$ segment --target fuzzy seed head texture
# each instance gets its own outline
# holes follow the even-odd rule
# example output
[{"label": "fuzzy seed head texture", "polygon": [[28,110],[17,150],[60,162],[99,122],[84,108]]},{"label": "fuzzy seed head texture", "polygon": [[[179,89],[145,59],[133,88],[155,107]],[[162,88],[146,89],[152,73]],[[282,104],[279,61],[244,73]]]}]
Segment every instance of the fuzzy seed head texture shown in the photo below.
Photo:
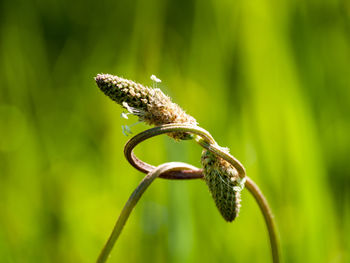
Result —
[{"label": "fuzzy seed head texture", "polygon": [[[138,116],[139,120],[151,125],[159,126],[160,125],[175,123],[197,125],[196,120],[191,116],[187,114],[176,104],[172,102],[170,98],[157,88],[146,87],[138,83],[116,76],[108,74],[98,74],[95,78],[96,83],[103,93],[119,104],[131,113]],[[189,134],[182,132],[175,132],[168,135],[171,137],[178,140],[188,138]]]},{"label": "fuzzy seed head texture", "polygon": [[203,168],[204,179],[206,183],[218,209],[223,217],[226,221],[231,222],[237,217],[240,209],[241,194],[240,193],[243,187],[241,181],[235,168],[229,163],[220,157],[217,156],[205,149],[202,153],[201,161]]}]

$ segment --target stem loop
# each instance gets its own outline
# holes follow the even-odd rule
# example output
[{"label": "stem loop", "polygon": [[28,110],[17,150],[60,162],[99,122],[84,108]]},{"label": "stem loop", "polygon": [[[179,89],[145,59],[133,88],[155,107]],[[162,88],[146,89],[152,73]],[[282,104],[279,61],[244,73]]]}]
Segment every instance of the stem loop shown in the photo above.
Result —
[{"label": "stem loop", "polygon": [[133,167],[142,172],[147,174],[133,193],[126,204],[121,213],[110,237],[100,255],[97,262],[102,263],[106,261],[126,222],[132,210],[146,189],[156,177],[168,179],[198,179],[203,178],[202,170],[193,166],[183,163],[166,163],[155,167],[139,159],[134,155],[133,150],[138,144],[148,139],[161,134],[176,132],[181,132],[193,134],[196,142],[206,149],[222,158],[235,167],[241,179],[246,179],[246,187],[254,197],[258,204],[265,220],[269,235],[273,262],[276,263],[280,262],[279,257],[279,242],[276,227],[272,213],[266,199],[259,188],[250,178],[246,176],[246,172],[243,166],[238,160],[221,148],[207,131],[197,126],[186,124],[168,124],[155,127],[142,132],[130,139],[126,144],[124,148],[124,154],[126,158]]}]

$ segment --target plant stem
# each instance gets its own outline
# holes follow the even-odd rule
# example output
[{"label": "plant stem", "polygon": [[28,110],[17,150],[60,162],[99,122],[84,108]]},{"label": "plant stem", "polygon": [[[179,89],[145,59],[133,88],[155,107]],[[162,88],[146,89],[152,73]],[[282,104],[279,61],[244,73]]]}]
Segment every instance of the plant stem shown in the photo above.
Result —
[{"label": "plant stem", "polygon": [[259,206],[262,213],[264,217],[266,225],[268,230],[271,248],[273,262],[275,263],[279,263],[280,262],[279,247],[279,242],[276,225],[274,219],[274,217],[266,199],[261,191],[257,185],[248,177],[247,177],[245,185],[246,187],[254,197]]},{"label": "plant stem", "polygon": [[168,171],[181,170],[191,170],[196,168],[190,165],[184,163],[176,162],[165,163],[160,165],[149,172],[140,183],[129,198],[122,211],[110,236],[107,242],[101,252],[97,260],[97,263],[102,263],[106,262],[110,254],[113,247],[121,233],[125,224],[129,217],[129,216],[139,200],[150,184],[161,174]]},{"label": "plant stem", "polygon": [[240,178],[245,178],[246,174],[246,172],[244,166],[235,158],[231,155],[225,151],[218,145],[209,143],[201,138],[198,138],[198,135],[196,138],[197,143],[201,145],[204,148],[217,155],[225,160],[231,164],[237,171]]},{"label": "plant stem", "polygon": [[[196,135],[195,139],[200,145],[208,150],[224,159],[233,165],[236,169],[240,177],[244,178],[246,173],[244,167],[238,160],[228,153],[221,148],[215,141],[211,135],[207,131],[200,127],[186,124],[168,124],[155,127],[142,132],[138,134],[129,140],[126,144],[124,148],[124,155],[131,165],[140,171],[146,173],[153,169],[155,167],[142,161],[136,157],[133,153],[133,149],[140,143],[145,140],[158,135],[167,133],[176,132],[182,132],[191,133]],[[171,178],[170,179],[191,179],[198,178],[198,168],[196,177],[192,177],[188,174],[187,178],[183,176],[178,178],[176,178],[176,175]],[[160,177],[169,179],[166,175],[164,174]]]},{"label": "plant stem", "polygon": [[[131,165],[141,172],[147,173],[155,167],[140,160],[133,154],[133,150],[138,144],[147,139],[158,135],[170,132],[178,131],[192,133],[196,135],[195,140],[203,147],[226,160],[236,168],[238,173],[241,178],[246,178],[245,186],[254,197],[257,202],[264,217],[266,225],[268,230],[271,247],[273,263],[280,263],[279,250],[279,242],[276,225],[270,208],[266,199],[257,185],[248,177],[242,164],[236,159],[221,148],[207,131],[199,127],[190,125],[180,124],[169,124],[160,126],[144,131],[130,139],[125,146],[124,151],[124,155]],[[200,169],[195,168],[191,171],[179,170],[174,174],[170,174],[170,172],[165,172],[159,177],[170,179],[194,179],[204,177]]]}]

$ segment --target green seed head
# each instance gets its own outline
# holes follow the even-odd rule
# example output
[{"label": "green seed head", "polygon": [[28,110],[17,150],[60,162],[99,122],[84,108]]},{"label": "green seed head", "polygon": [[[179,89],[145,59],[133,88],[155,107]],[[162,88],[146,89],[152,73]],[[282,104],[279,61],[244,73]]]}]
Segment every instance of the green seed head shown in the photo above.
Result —
[{"label": "green seed head", "polygon": [[226,221],[232,222],[238,215],[240,208],[240,193],[243,188],[244,184],[238,175],[237,171],[233,166],[223,159],[215,155],[207,150],[203,150],[201,161],[204,169],[203,170],[204,178],[208,186],[212,196],[219,211]]},{"label": "green seed head", "polygon": [[[139,120],[151,125],[159,126],[160,125],[173,123],[197,125],[196,120],[191,116],[187,114],[176,104],[158,88],[153,89],[132,81],[108,74],[98,74],[95,79],[98,86],[106,95],[129,111],[131,113],[139,117]],[[176,139],[185,139],[189,137],[188,133],[175,132],[168,135]]]}]

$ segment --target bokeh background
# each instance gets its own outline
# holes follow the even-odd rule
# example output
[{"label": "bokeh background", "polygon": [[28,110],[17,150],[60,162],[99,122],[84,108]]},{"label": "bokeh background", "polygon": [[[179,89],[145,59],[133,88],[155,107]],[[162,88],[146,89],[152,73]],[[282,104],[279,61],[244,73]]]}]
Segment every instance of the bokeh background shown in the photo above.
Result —
[{"label": "bokeh background", "polygon": [[[0,5],[0,262],[94,262],[108,237],[121,209],[143,175],[132,168],[123,157],[123,147],[128,138],[122,134],[121,125],[136,123],[136,119],[125,120],[119,117],[122,109],[99,91],[93,79],[97,73],[111,73],[152,86],[150,77],[153,73],[163,81],[159,87],[198,120],[201,126],[210,131],[220,145],[230,147],[231,151],[245,166],[249,176],[259,184],[271,205],[279,228],[284,262],[350,262],[350,2],[346,0],[302,1],[256,0],[252,1],[204,0],[73,1],[19,0],[1,0]],[[148,190],[131,216],[112,254],[111,262],[270,262],[271,258],[264,222],[257,205],[247,191],[243,192],[241,214],[234,223],[226,223],[220,216],[203,181],[169,181],[158,179]],[[165,135],[144,143],[136,149],[138,155],[154,165],[169,161],[185,161],[199,167],[201,148],[193,142],[176,143]],[[148,127],[140,123],[132,128],[134,134]]]}]

